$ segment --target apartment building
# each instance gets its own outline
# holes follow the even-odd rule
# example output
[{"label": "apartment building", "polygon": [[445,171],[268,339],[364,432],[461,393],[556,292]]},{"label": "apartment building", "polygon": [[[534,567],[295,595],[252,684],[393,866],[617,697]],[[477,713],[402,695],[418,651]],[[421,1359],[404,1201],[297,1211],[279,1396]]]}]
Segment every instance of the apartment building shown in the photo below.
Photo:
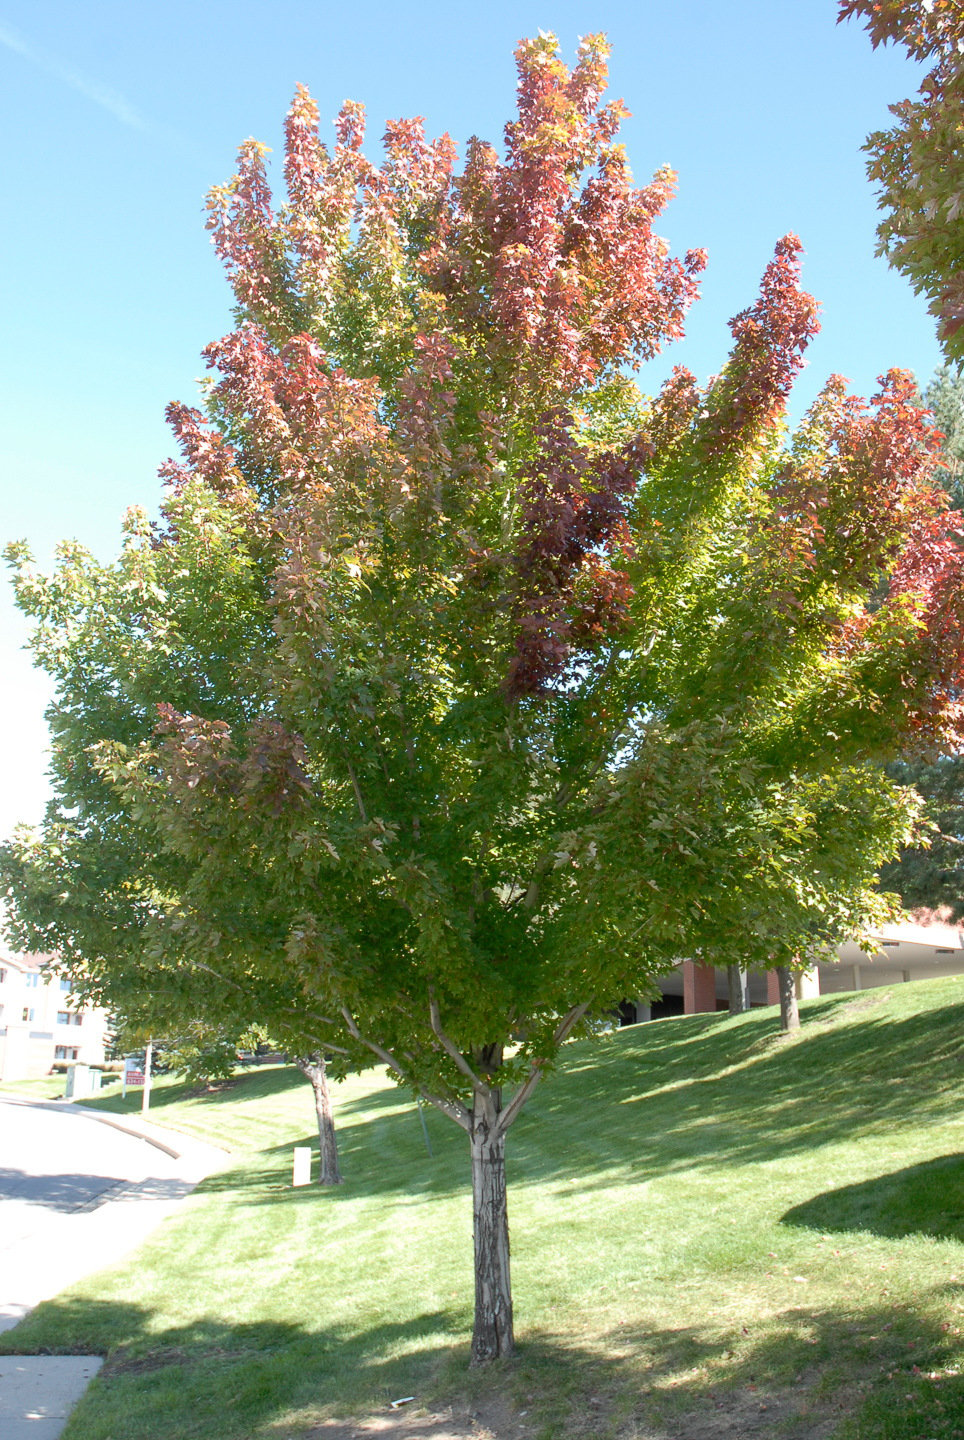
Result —
[{"label": "apartment building", "polygon": [[79,1005],[71,1000],[71,983],[43,969],[49,957],[38,955],[0,956],[0,1080],[8,1081],[35,1078],[48,1074],[55,1061],[103,1065],[110,1028],[106,1012],[95,1007]]}]

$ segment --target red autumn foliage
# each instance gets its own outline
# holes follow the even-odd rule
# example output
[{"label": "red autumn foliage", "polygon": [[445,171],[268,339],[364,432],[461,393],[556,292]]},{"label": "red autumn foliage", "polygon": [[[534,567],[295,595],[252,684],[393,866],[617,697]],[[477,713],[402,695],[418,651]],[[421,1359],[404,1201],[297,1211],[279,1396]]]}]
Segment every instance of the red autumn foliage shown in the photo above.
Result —
[{"label": "red autumn foliage", "polygon": [[[173,406],[170,415],[188,464],[164,472],[179,484],[192,471],[229,494],[240,470],[271,512],[281,601],[302,617],[326,609],[317,556],[336,541],[314,508],[317,542],[305,549],[308,510],[333,493],[365,510],[365,492],[387,496],[416,553],[419,525],[443,525],[459,551],[465,586],[512,616],[516,627],[501,686],[510,703],[565,683],[573,658],[616,640],[631,622],[634,602],[633,559],[649,519],[639,480],[667,465],[699,466],[708,492],[741,459],[761,454],[776,436],[808,342],[818,329],[816,301],[799,287],[801,242],[792,234],[779,241],[755,302],[731,321],[735,348],[721,376],[702,389],[687,371],[676,368],[633,438],[603,455],[586,450],[576,417],[580,392],[624,366],[636,366],[679,333],[706,257],[699,250],[674,260],[651,227],[673,192],[675,176],[664,170],[646,187],[634,187],[617,134],[625,109],[619,100],[603,107],[607,46],[598,36],[585,39],[571,72],[542,36],[519,47],[519,116],[506,130],[504,157],[480,141],[470,142],[461,174],[449,136],[430,142],[420,119],[389,122],[381,168],[362,155],[364,109],[348,102],[338,117],[332,153],[319,139],[317,105],[300,86],[286,121],[285,204],[274,209],[260,145],[245,142],[234,182],[212,194],[209,224],[238,301],[242,324],[204,353],[219,375],[211,402],[230,442],[196,412]],[[932,706],[946,715],[951,692],[948,596],[956,584],[956,538],[931,514],[934,499],[926,475],[932,445],[905,376],[891,375],[870,411],[832,379],[813,414],[824,439],[812,454],[787,457],[771,484],[782,562],[797,576],[773,590],[776,609],[799,606],[802,591],[846,567],[854,586],[872,584],[909,543],[893,583],[894,597],[916,594],[923,628],[943,636],[930,658]],[[474,519],[521,432],[528,438],[517,465],[518,523],[508,544]],[[419,287],[408,294],[393,280],[401,250],[408,256]],[[346,297],[344,256],[352,245],[359,255],[358,290]],[[382,307],[381,330],[370,329],[365,306]]]},{"label": "red autumn foliage", "polygon": [[788,234],[777,243],[774,258],[765,270],[757,302],[729,322],[736,344],[724,375],[710,398],[712,412],[705,430],[707,448],[712,455],[728,455],[745,445],[747,437],[761,438],[782,417],[793,383],[803,364],[803,351],[819,329],[816,300],[798,287],[802,246],[797,236]]}]

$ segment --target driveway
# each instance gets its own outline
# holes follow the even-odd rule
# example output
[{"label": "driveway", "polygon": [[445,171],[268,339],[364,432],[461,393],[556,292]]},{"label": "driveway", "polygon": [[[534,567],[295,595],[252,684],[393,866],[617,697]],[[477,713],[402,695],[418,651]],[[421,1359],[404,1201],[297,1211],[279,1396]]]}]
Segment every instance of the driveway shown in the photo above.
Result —
[{"label": "driveway", "polygon": [[[88,1274],[119,1261],[180,1205],[204,1176],[221,1167],[228,1158],[224,1151],[136,1120],[53,1103],[0,1100],[0,1331],[12,1329],[30,1309]],[[71,1409],[102,1362],[91,1356],[10,1356],[0,1357],[0,1434],[4,1440],[58,1440]]]},{"label": "driveway", "polygon": [[222,1166],[227,1156],[213,1147],[126,1117],[105,1115],[73,1106],[0,1099],[0,1330],[10,1329],[33,1305],[56,1294],[85,1275],[119,1261],[173,1211],[203,1177]]}]

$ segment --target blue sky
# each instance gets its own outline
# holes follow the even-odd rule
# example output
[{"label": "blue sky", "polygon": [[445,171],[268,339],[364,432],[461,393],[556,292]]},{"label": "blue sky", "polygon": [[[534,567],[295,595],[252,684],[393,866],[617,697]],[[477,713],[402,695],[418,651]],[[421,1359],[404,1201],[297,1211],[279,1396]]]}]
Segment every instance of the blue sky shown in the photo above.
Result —
[{"label": "blue sky", "polygon": [[[610,0],[466,3],[462,0],[356,0],[350,5],[232,0],[95,0],[13,5],[0,0],[0,102],[5,148],[0,304],[7,337],[0,351],[0,541],[27,536],[43,564],[59,538],[78,538],[105,559],[116,550],[121,516],[128,505],[157,503],[156,467],[171,450],[162,415],[169,399],[194,400],[201,347],[230,328],[229,296],[203,226],[203,194],[231,174],[236,145],[249,134],[279,148],[283,117],[296,82],[307,83],[328,118],[348,96],[368,105],[372,153],[388,118],[422,113],[434,134],[447,129],[461,145],[473,132],[498,143],[514,102],[513,46],[523,36],[551,29],[571,60],[579,35],[603,29],[613,43],[612,89],[634,112],[623,133],[637,179],[668,162],[679,172],[679,194],[660,227],[677,251],[700,244],[710,252],[702,299],[690,314],[687,339],[643,372],[643,388],[655,388],[672,363],[687,363],[701,378],[717,370],[727,351],[727,318],[751,301],[776,238],[793,229],[806,245],[805,283],[823,304],[823,327],[793,401],[798,415],[830,371],[842,372],[864,394],[891,364],[910,368],[926,381],[939,361],[932,322],[905,282],[873,256],[876,209],[860,149],[867,132],[888,123],[887,106],[917,89],[917,69],[898,52],[873,52],[862,28],[835,25],[836,0]],[[0,652],[5,702],[0,708],[0,839],[20,820],[39,820],[45,797],[45,682],[21,650],[26,631],[5,582],[0,595]]]}]

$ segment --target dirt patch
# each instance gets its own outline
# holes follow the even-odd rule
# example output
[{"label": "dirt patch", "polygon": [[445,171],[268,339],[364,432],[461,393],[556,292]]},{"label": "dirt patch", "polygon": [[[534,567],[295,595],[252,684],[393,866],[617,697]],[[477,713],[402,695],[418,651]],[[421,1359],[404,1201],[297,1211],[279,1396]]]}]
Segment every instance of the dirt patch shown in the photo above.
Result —
[{"label": "dirt patch", "polygon": [[307,1440],[373,1440],[521,1440],[534,1434],[534,1429],[526,1425],[526,1412],[516,1412],[509,1402],[496,1398],[469,1408],[448,1409],[430,1412],[406,1407],[356,1420],[326,1422],[310,1431]]},{"label": "dirt patch", "polygon": [[750,1389],[707,1397],[699,1406],[687,1410],[671,1420],[651,1425],[640,1418],[618,1432],[619,1440],[763,1440],[776,1434],[791,1440],[827,1440],[839,1426],[848,1407],[825,1403],[811,1403],[805,1394],[767,1394],[762,1400],[758,1392]]},{"label": "dirt patch", "polygon": [[169,1348],[151,1351],[145,1354],[133,1355],[120,1351],[106,1361],[101,1371],[102,1376],[108,1378],[118,1375],[133,1375],[144,1374],[173,1366],[194,1366],[209,1360],[241,1362],[249,1358],[251,1352],[242,1350],[234,1351],[218,1348],[203,1351]]},{"label": "dirt patch", "polygon": [[186,1094],[185,1099],[208,1098],[232,1090],[238,1086],[245,1077],[243,1075],[216,1081],[201,1082],[190,1089]]},{"label": "dirt patch", "polygon": [[892,998],[891,992],[881,989],[876,989],[871,993],[864,993],[860,999],[853,1000],[843,1007],[841,1013],[850,1014],[861,1012],[876,1007]]},{"label": "dirt patch", "polygon": [[693,1405],[683,1400],[677,1413],[668,1417],[662,1404],[637,1406],[632,1417],[616,1423],[606,1400],[593,1409],[578,1405],[578,1411],[547,1429],[545,1419],[536,1411],[517,1410],[509,1401],[497,1398],[468,1407],[430,1411],[403,1408],[353,1420],[332,1420],[312,1429],[305,1440],[533,1440],[537,1434],[559,1440],[595,1440],[602,1434],[617,1440],[767,1440],[776,1434],[789,1440],[829,1440],[856,1399],[852,1394],[817,1399],[808,1384],[777,1393],[750,1386],[708,1395]]}]

